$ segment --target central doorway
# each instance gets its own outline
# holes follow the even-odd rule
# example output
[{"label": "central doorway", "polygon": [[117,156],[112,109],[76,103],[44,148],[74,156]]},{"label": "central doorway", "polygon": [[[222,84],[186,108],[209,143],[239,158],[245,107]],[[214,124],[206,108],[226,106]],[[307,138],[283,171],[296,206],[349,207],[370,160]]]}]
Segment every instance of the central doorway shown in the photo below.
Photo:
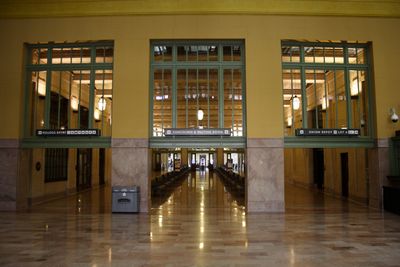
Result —
[{"label": "central doorway", "polygon": [[173,149],[152,149],[152,158],[151,192],[152,208],[154,212],[161,211],[167,209],[176,213],[184,214],[191,213],[201,208],[202,212],[225,212],[230,211],[235,208],[245,210],[246,175],[245,174],[245,156],[244,149],[212,148],[177,148]]}]

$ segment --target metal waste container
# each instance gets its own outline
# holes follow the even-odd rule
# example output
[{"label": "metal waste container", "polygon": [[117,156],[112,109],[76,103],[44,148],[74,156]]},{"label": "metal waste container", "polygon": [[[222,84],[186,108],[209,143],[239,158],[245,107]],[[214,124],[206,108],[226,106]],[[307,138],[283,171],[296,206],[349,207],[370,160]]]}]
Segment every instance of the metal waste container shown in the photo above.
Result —
[{"label": "metal waste container", "polygon": [[127,187],[125,186],[116,186],[112,187],[112,212],[139,212],[140,191],[138,186]]}]

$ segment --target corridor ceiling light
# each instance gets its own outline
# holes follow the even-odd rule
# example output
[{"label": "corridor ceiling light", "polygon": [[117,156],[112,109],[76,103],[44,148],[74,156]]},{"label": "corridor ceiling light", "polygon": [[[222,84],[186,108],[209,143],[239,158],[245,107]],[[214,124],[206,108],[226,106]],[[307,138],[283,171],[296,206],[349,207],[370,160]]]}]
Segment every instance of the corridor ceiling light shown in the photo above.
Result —
[{"label": "corridor ceiling light", "polygon": [[78,99],[74,96],[72,96],[71,99],[71,108],[73,112],[77,112],[79,108],[79,104]]},{"label": "corridor ceiling light", "polygon": [[106,99],[103,97],[101,97],[98,101],[97,106],[100,111],[104,111],[106,108]]},{"label": "corridor ceiling light", "polygon": [[295,95],[292,100],[293,108],[294,110],[298,110],[300,107],[300,99]]},{"label": "corridor ceiling light", "polygon": [[199,121],[203,120],[204,116],[204,113],[200,108],[197,113],[197,117]]}]

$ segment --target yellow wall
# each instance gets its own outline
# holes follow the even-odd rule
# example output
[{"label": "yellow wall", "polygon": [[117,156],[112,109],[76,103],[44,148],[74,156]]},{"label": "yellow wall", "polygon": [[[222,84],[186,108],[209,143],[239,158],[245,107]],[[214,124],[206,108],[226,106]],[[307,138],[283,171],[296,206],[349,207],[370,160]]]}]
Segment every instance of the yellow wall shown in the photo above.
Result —
[{"label": "yellow wall", "polygon": [[396,34],[400,26],[400,19],[325,17],[226,15],[190,16],[141,16],[44,19],[0,20],[0,34],[5,40],[0,43],[1,71],[0,85],[1,99],[5,100],[0,107],[1,114],[9,114],[9,116],[2,116],[0,138],[18,138],[20,134],[23,58],[22,54],[24,41],[30,43],[56,41],[115,40],[115,48],[113,115],[113,138],[147,138],[149,117],[149,43],[151,39],[244,39],[246,45],[247,135],[251,138],[279,138],[283,136],[282,86],[280,60],[280,40],[285,39],[330,40],[356,40],[373,42],[378,137],[383,138],[393,135],[393,131],[398,128],[390,123],[388,112],[390,107],[395,107],[400,113],[400,97],[398,68],[400,35]]},{"label": "yellow wall", "polygon": [[[353,199],[360,202],[365,202],[368,197],[367,192],[366,154],[367,150],[363,148],[324,148],[324,191],[337,196],[341,196],[342,192],[341,156],[341,153],[348,153],[349,198]],[[285,157],[285,181],[289,183],[309,187],[317,187],[314,184],[314,176],[313,149],[307,148],[298,148],[294,149],[284,149]]]}]

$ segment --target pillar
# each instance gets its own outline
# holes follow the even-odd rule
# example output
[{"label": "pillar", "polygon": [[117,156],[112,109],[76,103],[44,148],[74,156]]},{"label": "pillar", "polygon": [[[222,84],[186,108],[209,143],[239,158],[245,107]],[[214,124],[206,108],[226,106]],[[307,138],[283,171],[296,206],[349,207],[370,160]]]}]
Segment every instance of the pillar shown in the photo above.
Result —
[{"label": "pillar", "polygon": [[247,208],[248,212],[284,212],[285,208],[284,199],[284,156],[283,139],[275,138],[266,139],[256,138],[248,139],[247,144],[246,156],[247,160],[247,184],[246,189],[247,187]]},{"label": "pillar", "polygon": [[149,186],[150,188],[149,178],[151,157],[147,139],[133,138],[122,138],[118,139],[112,139],[112,169],[111,186],[131,186],[135,185],[140,186],[140,212],[145,212],[146,214],[149,210],[150,200]]}]

